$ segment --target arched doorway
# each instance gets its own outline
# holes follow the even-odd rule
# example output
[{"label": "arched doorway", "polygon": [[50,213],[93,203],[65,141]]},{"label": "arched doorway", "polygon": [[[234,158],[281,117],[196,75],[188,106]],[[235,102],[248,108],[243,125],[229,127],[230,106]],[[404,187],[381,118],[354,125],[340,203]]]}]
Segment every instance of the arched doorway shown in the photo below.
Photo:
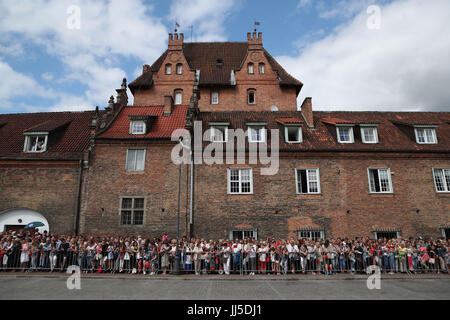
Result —
[{"label": "arched doorway", "polygon": [[38,228],[39,232],[41,233],[45,231],[49,232],[49,224],[46,218],[41,214],[35,211],[29,209],[23,208],[15,208],[6,210],[0,213],[0,231],[6,231],[10,230],[17,231],[24,229],[29,223],[34,222],[40,222],[44,224],[44,226]]}]

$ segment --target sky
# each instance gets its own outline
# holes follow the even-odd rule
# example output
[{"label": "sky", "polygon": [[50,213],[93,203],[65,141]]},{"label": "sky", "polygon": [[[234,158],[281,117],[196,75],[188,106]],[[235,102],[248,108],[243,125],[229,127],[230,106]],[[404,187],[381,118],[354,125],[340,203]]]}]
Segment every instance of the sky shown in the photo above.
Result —
[{"label": "sky", "polygon": [[[263,45],[289,73],[304,83],[298,98],[299,106],[305,97],[312,97],[314,110],[383,111],[450,111],[450,18],[450,1],[444,0],[222,0],[0,0],[0,113],[92,110],[96,106],[105,107],[125,76],[129,83],[142,73],[142,64],[152,64],[167,47],[168,33],[173,31],[176,21],[180,26],[179,31],[185,33],[185,41],[246,41],[246,33],[253,30],[255,21],[261,22],[257,29],[263,33]],[[132,94],[128,92],[132,104]]]}]

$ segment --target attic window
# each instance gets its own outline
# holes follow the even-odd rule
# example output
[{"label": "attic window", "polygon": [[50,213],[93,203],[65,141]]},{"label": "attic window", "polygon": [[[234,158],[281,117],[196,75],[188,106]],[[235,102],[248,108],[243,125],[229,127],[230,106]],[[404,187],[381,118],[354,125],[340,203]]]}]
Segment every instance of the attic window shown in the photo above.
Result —
[{"label": "attic window", "polygon": [[217,67],[222,67],[223,65],[223,59],[217,59],[216,64]]},{"label": "attic window", "polygon": [[167,64],[165,67],[165,72],[167,75],[171,74],[171,64]]},{"label": "attic window", "polygon": [[48,135],[48,133],[37,133],[35,134],[27,134],[25,137],[24,152],[33,153],[45,152],[47,147]]},{"label": "attic window", "polygon": [[435,127],[415,127],[416,142],[419,144],[435,144],[437,143],[437,139]]},{"label": "attic window", "polygon": [[265,66],[264,63],[260,63],[259,66],[259,72],[260,74],[264,74],[265,69],[264,71]]},{"label": "attic window", "polygon": [[138,135],[139,134],[145,134],[146,132],[146,122],[142,120],[133,120],[131,121],[130,122],[130,133]]},{"label": "attic window", "polygon": [[181,75],[182,73],[182,64],[177,64],[176,67],[176,71],[177,75]]},{"label": "attic window", "polygon": [[248,74],[254,74],[254,70],[253,66],[254,67],[253,63],[249,63],[248,66]]}]

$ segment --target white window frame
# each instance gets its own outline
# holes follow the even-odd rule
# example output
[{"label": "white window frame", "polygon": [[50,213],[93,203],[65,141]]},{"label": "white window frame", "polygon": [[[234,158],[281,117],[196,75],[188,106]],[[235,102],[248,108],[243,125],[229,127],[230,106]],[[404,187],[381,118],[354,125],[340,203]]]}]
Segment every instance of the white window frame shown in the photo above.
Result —
[{"label": "white window frame", "polygon": [[[253,194],[253,169],[251,168],[228,168],[228,194],[233,195],[240,195]],[[250,191],[248,192],[242,192],[242,177],[241,172],[244,170],[249,170],[250,172]],[[231,171],[233,170],[238,170],[239,172],[239,180],[237,181],[239,184],[239,192],[232,192],[231,189]]]},{"label": "white window frame", "polygon": [[[360,125],[361,138],[363,143],[368,144],[375,144],[379,142],[378,135],[377,126],[371,125]],[[375,140],[373,141],[368,141],[365,139],[364,130],[367,129],[372,129],[374,132],[374,136]]]},{"label": "white window frame", "polygon": [[396,233],[396,238],[394,239],[398,239],[400,237],[400,233],[402,232],[398,231],[394,230],[395,231],[389,231],[375,230],[374,232],[373,230],[375,240],[378,240],[378,233]]},{"label": "white window frame", "polygon": [[[37,132],[35,133],[26,133],[25,135],[25,139],[23,152],[28,153],[42,153],[46,151],[47,151],[48,141],[48,132]],[[28,147],[30,146],[30,150],[32,141],[30,141],[34,138],[38,138],[40,137],[45,137],[44,146],[43,150],[37,151],[32,151],[27,149],[29,149]]]},{"label": "white window frame", "polygon": [[229,239],[231,240],[235,240],[235,238],[233,238],[233,233],[236,232],[242,232],[242,236],[244,240],[245,239],[247,238],[244,238],[245,232],[253,232],[253,237],[251,238],[255,238],[257,241],[258,239],[257,229],[231,229],[229,233]]},{"label": "white window frame", "polygon": [[[325,234],[324,230],[319,230],[319,229],[317,230],[297,230],[297,236],[298,240],[303,239],[308,239],[311,241],[316,241],[319,239],[313,239],[312,234],[313,233],[320,233],[320,239],[324,240],[325,238]],[[307,233],[310,235],[306,237],[301,237],[301,233]]]},{"label": "white window frame", "polygon": [[259,72],[260,74],[264,74],[265,72],[265,65],[264,63],[260,63],[259,66]]},{"label": "white window frame", "polygon": [[[436,144],[438,143],[436,131],[436,126],[416,126],[415,128],[414,126],[416,141],[419,144]],[[424,142],[420,142],[419,140],[419,136],[418,131],[420,130],[424,130],[424,135],[423,135],[425,140]],[[425,134],[425,130],[431,130],[432,134],[433,141],[429,141],[428,138],[429,137]]]},{"label": "white window frame", "polygon": [[[265,125],[248,125],[247,135],[248,137],[248,141],[251,143],[265,143],[266,141],[267,135],[267,131]],[[254,129],[261,129],[261,140],[255,141],[254,139],[253,141],[252,130],[256,130]]]},{"label": "white window frame", "polygon": [[178,91],[179,92],[175,92],[175,97],[174,101],[175,100],[174,104],[177,105],[181,105],[182,103],[182,92]]},{"label": "white window frame", "polygon": [[[317,194],[321,194],[320,174],[320,169],[318,168],[295,168],[294,172],[295,176],[296,188],[296,194],[299,195]],[[306,170],[306,176],[307,182],[306,180],[308,192],[306,193],[300,193],[299,186],[298,175],[297,171],[298,172],[300,170]],[[308,171],[316,171],[317,181],[317,192],[311,192],[310,189],[310,183],[309,178]]]},{"label": "white window frame", "polygon": [[[448,186],[447,177],[446,179],[445,171],[450,171],[450,168],[432,168],[433,176],[434,183],[436,192],[439,193],[450,193],[450,189]],[[438,190],[438,187],[436,181],[436,170],[440,170],[442,171],[444,182],[443,180],[445,190],[443,191]]]},{"label": "white window frame", "polygon": [[181,75],[182,74],[183,66],[182,64],[177,64],[176,67],[176,73],[177,75]]},{"label": "white window frame", "polygon": [[[228,126],[226,125],[211,125],[210,130],[211,134],[210,141],[213,142],[227,142],[228,140]],[[214,140],[215,133],[215,129],[219,129],[217,128],[224,128],[224,139],[220,141],[221,140]]]},{"label": "white window frame", "polygon": [[[142,120],[131,120],[130,123],[130,134],[137,135],[142,135],[146,133],[146,122]],[[135,131],[135,125],[139,124],[137,123],[142,123],[143,125],[143,132]]]},{"label": "white window frame", "polygon": [[169,64],[166,64],[165,67],[165,73],[166,75],[170,75],[172,73],[171,70],[171,66],[173,65]]},{"label": "white window frame", "polygon": [[215,105],[219,104],[219,93],[217,92],[212,92],[211,95],[211,104]]},{"label": "white window frame", "polygon": [[[390,168],[376,168],[370,167],[372,168],[367,168],[367,173],[369,186],[369,190],[370,194],[390,194],[394,193],[391,173]],[[382,191],[376,192],[378,191],[372,191],[370,177],[370,170],[378,170],[378,177],[380,186],[381,188],[381,176],[380,178],[379,170],[387,170],[387,174],[389,182],[389,186],[390,190],[388,191]]]},{"label": "white window frame", "polygon": [[[354,143],[354,136],[353,125],[337,125],[336,128],[337,138],[339,143]],[[350,129],[349,134],[350,141],[341,141],[339,131],[341,129]]]},{"label": "white window frame", "polygon": [[248,66],[248,74],[254,74],[254,65],[253,63],[249,63]]},{"label": "white window frame", "polygon": [[[301,143],[303,142],[302,131],[302,126],[300,125],[285,125],[285,142],[288,143]],[[288,135],[289,129],[291,129],[293,128],[298,130],[298,135],[299,139],[296,141],[290,141],[289,138],[289,133]]]},{"label": "white window frame", "polygon": [[[141,172],[145,171],[146,161],[146,149],[134,148],[130,148],[132,149],[127,149],[126,158],[126,165],[125,170],[128,172]],[[128,162],[129,156],[129,152],[131,151],[142,151],[144,152],[143,159],[143,166],[142,170],[137,170],[137,152],[135,154],[134,161],[133,159],[134,163],[133,169],[129,169]]]}]

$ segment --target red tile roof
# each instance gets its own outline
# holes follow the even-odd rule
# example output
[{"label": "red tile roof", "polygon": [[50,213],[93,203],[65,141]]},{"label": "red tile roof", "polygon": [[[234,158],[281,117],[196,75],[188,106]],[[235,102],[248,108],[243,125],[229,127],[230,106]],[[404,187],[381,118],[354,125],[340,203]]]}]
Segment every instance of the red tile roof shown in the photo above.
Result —
[{"label": "red tile roof", "polygon": [[276,118],[275,121],[280,123],[283,124],[303,124],[304,122],[304,121],[301,117],[301,115],[298,116],[300,117],[294,118],[296,117],[280,118]]},{"label": "red tile roof", "polygon": [[[173,110],[172,115],[168,116],[163,116],[164,106],[128,106],[123,108],[111,125],[103,132],[98,135],[99,140],[104,138],[109,139],[146,139],[150,138],[154,139],[159,138],[170,138],[174,129],[185,128],[186,114],[188,106],[182,106],[176,105]],[[135,135],[129,133],[130,123],[130,116],[154,116],[152,123],[150,123],[146,135]]]},{"label": "red tile roof", "polygon": [[[89,126],[95,111],[87,111],[85,112],[64,112],[42,113],[6,114],[0,114],[0,123],[4,124],[0,129],[0,159],[10,158],[19,159],[57,159],[64,160],[81,159],[83,151],[88,147],[90,135]],[[25,139],[24,132],[39,132],[50,132],[47,151],[43,153],[23,153]],[[102,115],[103,111],[101,111],[100,116]]]},{"label": "red tile roof", "polygon": [[[446,119],[450,116],[450,112],[333,112],[313,111],[315,129],[303,126],[303,142],[299,144],[288,144],[284,142],[284,131],[280,130],[280,150],[285,151],[353,151],[370,152],[374,151],[385,152],[445,152],[450,153],[450,125],[442,119]],[[203,129],[207,131],[209,122],[229,122],[231,129],[247,129],[246,123],[253,122],[266,122],[268,129],[280,129],[284,127],[277,120],[281,118],[301,118],[300,112],[287,112],[283,111],[275,112],[201,112],[200,116],[204,122]],[[376,144],[362,144],[359,127],[354,128],[355,143],[349,144],[342,144],[337,142],[335,125],[325,124],[321,119],[339,119],[339,121],[354,124],[369,124],[376,123],[380,142]],[[395,125],[390,120],[399,115],[408,122],[424,121],[437,123],[436,132],[439,144],[416,144],[414,128]],[[270,132],[268,140],[270,146]]]}]

